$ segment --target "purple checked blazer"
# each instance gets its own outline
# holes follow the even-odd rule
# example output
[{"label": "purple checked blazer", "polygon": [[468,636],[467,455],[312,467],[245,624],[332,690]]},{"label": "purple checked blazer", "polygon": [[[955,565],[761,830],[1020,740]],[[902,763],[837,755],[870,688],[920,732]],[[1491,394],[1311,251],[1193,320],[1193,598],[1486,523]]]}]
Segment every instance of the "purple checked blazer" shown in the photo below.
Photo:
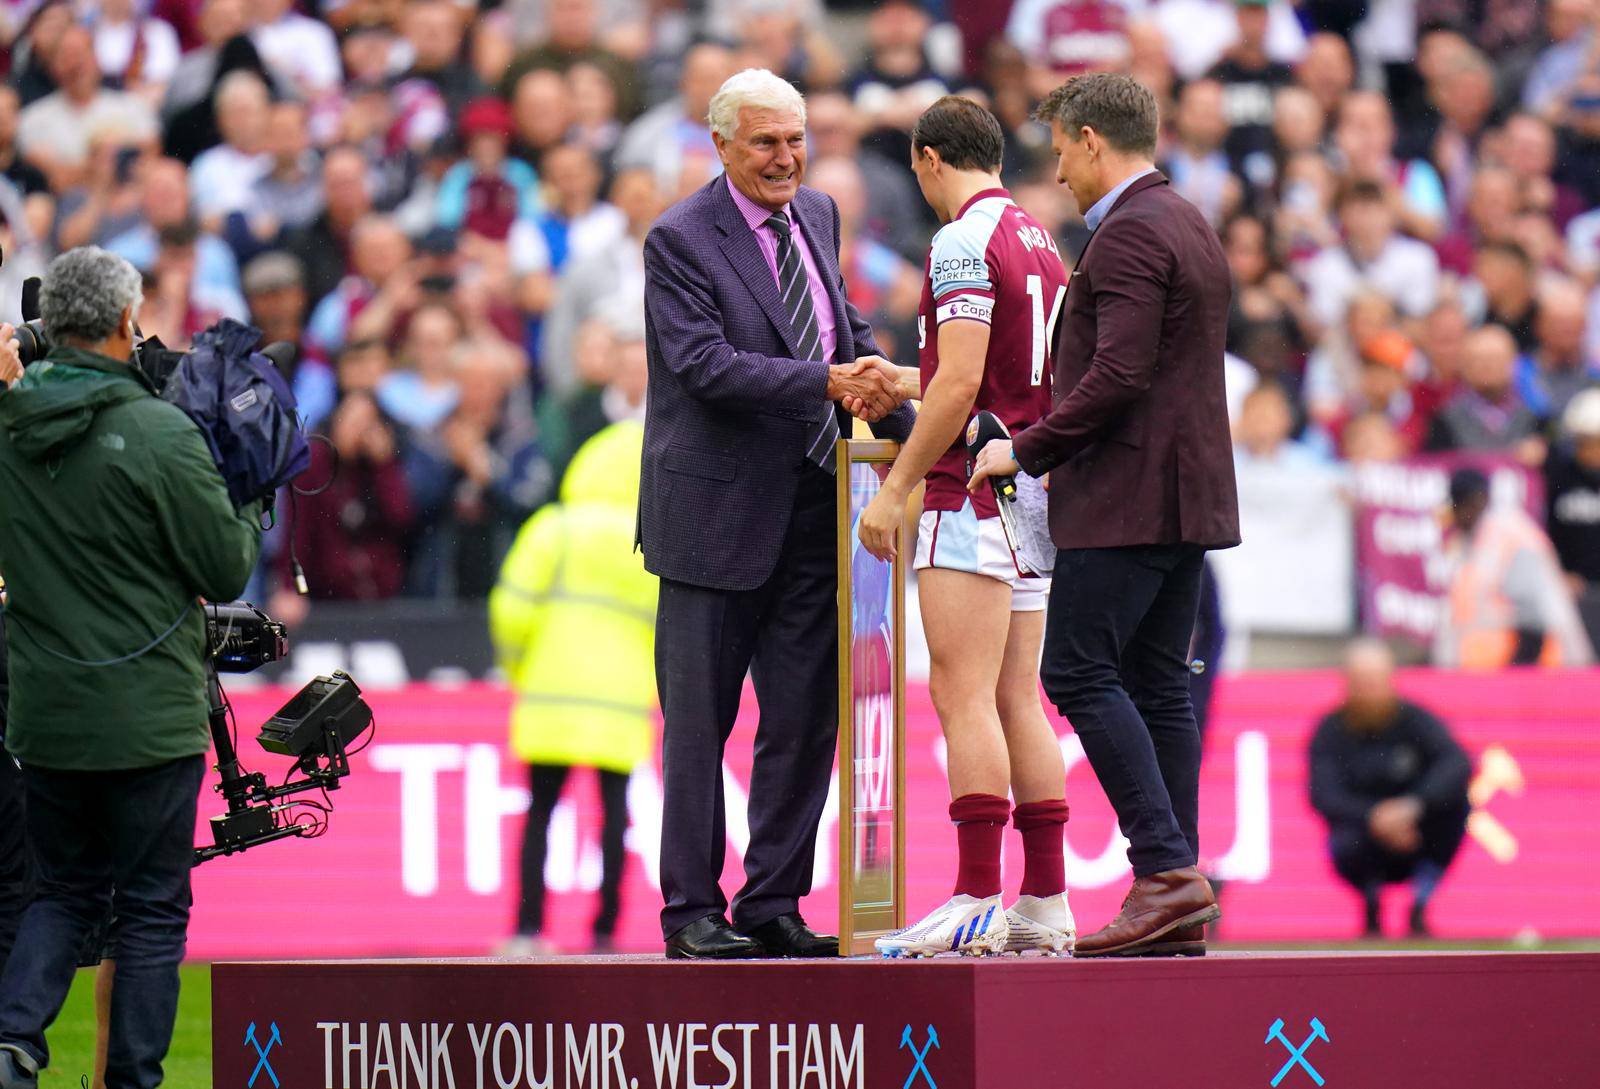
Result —
[{"label": "purple checked blazer", "polygon": [[[776,571],[812,429],[825,404],[827,369],[823,362],[796,359],[795,339],[774,278],[721,176],[663,213],[645,240],[646,326],[649,378],[639,514],[639,534],[647,569],[661,577],[709,588],[746,591],[761,585]],[[839,265],[839,215],[832,198],[802,186],[789,207],[827,284],[838,332],[835,363],[848,364],[859,356],[881,354],[869,326],[847,299]],[[904,405],[872,429],[881,438],[905,439],[915,418],[909,405]],[[842,432],[849,435],[850,417],[839,408]]]},{"label": "purple checked blazer", "polygon": [[1115,203],[1087,245],[1072,274],[1056,340],[1053,412],[1013,438],[1016,459],[1031,476],[1050,471],[1049,515],[1052,538],[1060,549],[1186,543],[1222,549],[1240,543],[1237,497],[1224,386],[1223,351],[1231,291],[1230,271],[1216,233],[1195,207],[1171,189],[1165,177],[1153,173],[1131,184]]}]

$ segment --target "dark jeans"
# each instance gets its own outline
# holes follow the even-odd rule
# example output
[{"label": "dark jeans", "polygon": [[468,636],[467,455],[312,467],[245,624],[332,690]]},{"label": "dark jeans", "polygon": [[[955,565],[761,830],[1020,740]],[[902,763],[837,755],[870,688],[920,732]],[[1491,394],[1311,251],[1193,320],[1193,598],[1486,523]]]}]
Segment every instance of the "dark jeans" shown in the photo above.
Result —
[{"label": "dark jeans", "polygon": [[16,938],[23,914],[33,897],[34,883],[24,824],[25,810],[23,776],[5,749],[0,743],[0,970],[3,970]]},{"label": "dark jeans", "polygon": [[67,772],[24,767],[30,837],[39,872],[39,895],[24,916],[16,946],[0,980],[0,1044],[20,1046],[43,1067],[49,1061],[44,1032],[60,1011],[87,937],[114,908],[118,964],[112,1000],[106,1082],[108,1089],[149,1089],[161,1083],[162,1064],[172,1037],[191,902],[190,878],[198,797],[205,759],[198,755],[150,768],[112,772]]},{"label": "dark jeans", "polygon": [[1470,806],[1462,806],[1426,814],[1419,823],[1421,846],[1415,853],[1398,854],[1372,839],[1365,822],[1341,823],[1330,826],[1329,848],[1336,871],[1348,883],[1363,894],[1374,892],[1383,885],[1409,880],[1423,863],[1431,863],[1438,874],[1447,869],[1455,857],[1464,838]]},{"label": "dark jeans", "polygon": [[[544,873],[547,855],[549,823],[571,769],[566,765],[530,765],[530,803],[521,852],[521,893],[517,922],[518,934],[536,935],[543,929],[545,893]],[[598,773],[603,815],[600,907],[593,924],[594,935],[607,938],[615,933],[620,907],[620,890],[625,859],[624,839],[629,821],[627,802],[628,774],[601,769]]]},{"label": "dark jeans", "polygon": [[1122,832],[1130,840],[1129,860],[1137,877],[1195,865],[1198,857],[1198,792],[1200,740],[1191,703],[1188,650],[1196,619],[1204,552],[1198,545],[1177,545],[1065,550],[1058,554],[1047,616],[1041,670],[1044,691],[1076,731],[1090,764],[1116,812]]}]

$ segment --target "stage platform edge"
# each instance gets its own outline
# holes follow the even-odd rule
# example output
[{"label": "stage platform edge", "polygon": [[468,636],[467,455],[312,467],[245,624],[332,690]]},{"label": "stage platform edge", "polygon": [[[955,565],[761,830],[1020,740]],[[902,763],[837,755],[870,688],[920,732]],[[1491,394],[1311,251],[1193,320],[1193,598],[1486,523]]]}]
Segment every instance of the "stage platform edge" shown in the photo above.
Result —
[{"label": "stage platform edge", "polygon": [[522,960],[399,960],[217,963],[213,967],[214,1089],[783,1089],[1301,1089],[1499,1089],[1600,1086],[1600,953],[1340,953],[1217,954],[1203,959],[1091,961],[1035,957],[689,963],[629,956]]}]

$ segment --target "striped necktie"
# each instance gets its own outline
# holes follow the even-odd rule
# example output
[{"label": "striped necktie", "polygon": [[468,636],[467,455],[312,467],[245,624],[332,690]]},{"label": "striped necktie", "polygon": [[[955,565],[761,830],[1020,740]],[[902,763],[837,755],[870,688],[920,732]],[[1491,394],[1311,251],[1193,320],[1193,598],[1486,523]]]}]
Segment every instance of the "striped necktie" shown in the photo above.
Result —
[{"label": "striped necktie", "polygon": [[[776,253],[779,289],[794,332],[799,358],[819,361],[823,358],[820,331],[811,296],[808,277],[793,237],[790,220],[780,211],[764,221],[778,240]],[[834,402],[826,401],[822,415],[808,436],[806,458],[831,474],[836,471],[836,443],[841,435]]]}]

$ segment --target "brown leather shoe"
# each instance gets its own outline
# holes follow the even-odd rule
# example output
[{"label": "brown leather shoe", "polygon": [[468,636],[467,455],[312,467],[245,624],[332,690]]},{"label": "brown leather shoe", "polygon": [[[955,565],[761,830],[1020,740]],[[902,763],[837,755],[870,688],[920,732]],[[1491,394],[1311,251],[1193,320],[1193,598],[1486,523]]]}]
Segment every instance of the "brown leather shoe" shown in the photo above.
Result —
[{"label": "brown leather shoe", "polygon": [[1126,952],[1113,955],[1147,957],[1170,956],[1202,957],[1206,955],[1205,927],[1201,924],[1174,930],[1162,940],[1140,946]]},{"label": "brown leather shoe", "polygon": [[1077,957],[1196,954],[1204,951],[1202,925],[1219,919],[1221,914],[1209,884],[1195,867],[1185,867],[1135,879],[1117,917],[1099,931],[1078,939],[1074,951]]}]

